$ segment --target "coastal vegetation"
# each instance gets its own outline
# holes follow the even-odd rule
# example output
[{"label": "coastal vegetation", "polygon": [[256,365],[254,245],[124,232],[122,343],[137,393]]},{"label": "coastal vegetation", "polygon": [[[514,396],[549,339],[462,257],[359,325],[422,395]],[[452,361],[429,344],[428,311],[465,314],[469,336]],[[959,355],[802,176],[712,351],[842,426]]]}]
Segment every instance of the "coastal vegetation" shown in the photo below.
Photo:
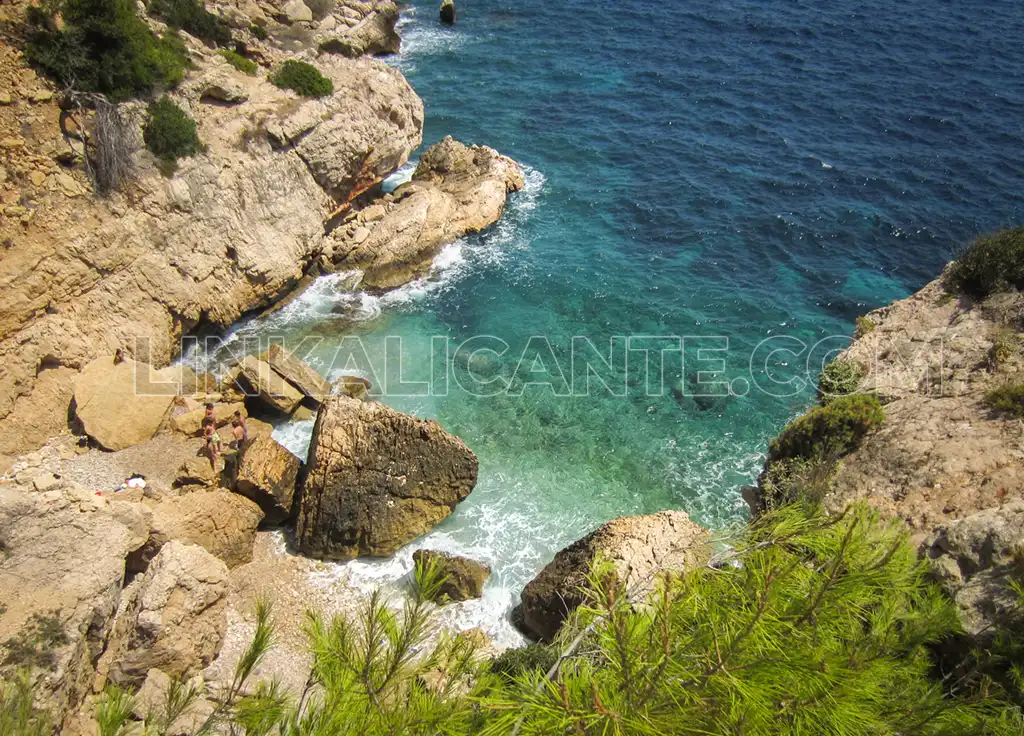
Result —
[{"label": "coastal vegetation", "polygon": [[818,384],[818,398],[823,403],[827,403],[835,398],[851,394],[855,392],[864,375],[864,369],[858,362],[847,359],[838,358],[825,365],[819,377]]},{"label": "coastal vegetation", "polygon": [[231,31],[226,22],[219,16],[209,12],[206,8],[202,0],[149,0],[147,7],[149,12],[172,28],[182,30],[208,43],[224,46],[232,41]]},{"label": "coastal vegetation", "polygon": [[222,57],[237,70],[249,75],[253,75],[257,72],[258,68],[257,64],[234,51],[226,49],[221,49],[217,52]]},{"label": "coastal vegetation", "polygon": [[143,129],[143,136],[146,146],[159,160],[162,173],[168,174],[177,169],[177,159],[199,153],[203,147],[197,133],[195,121],[168,97],[164,96],[148,104],[148,117]]},{"label": "coastal vegetation", "polygon": [[333,82],[322,74],[316,67],[306,62],[288,59],[270,76],[270,81],[281,89],[289,89],[304,97],[315,98],[323,97],[333,93]]},{"label": "coastal vegetation", "polygon": [[[378,593],[350,618],[309,616],[305,630],[314,665],[304,693],[288,694],[275,682],[254,682],[253,673],[275,643],[270,606],[258,605],[254,638],[240,658],[232,681],[208,716],[186,732],[200,735],[217,728],[250,734],[429,734],[660,733],[1010,735],[1024,726],[1015,698],[1020,692],[1015,665],[978,656],[945,671],[937,648],[961,632],[953,605],[928,578],[903,526],[859,504],[831,519],[813,504],[797,503],[770,512],[728,539],[729,546],[706,565],[662,575],[653,593],[644,599],[623,585],[607,562],[597,560],[588,579],[586,604],[577,610],[551,646],[533,645],[487,663],[467,636],[432,637],[436,607],[429,602],[442,580],[433,569],[419,569],[409,598],[398,612]],[[130,720],[138,709],[130,693],[109,688],[96,711],[100,735],[115,736],[143,726],[146,734],[164,734],[196,705],[200,691],[176,682],[142,723]],[[3,689],[17,720],[4,735],[32,734],[45,717],[33,713],[23,681],[16,678]],[[1005,645],[1020,650],[1020,638]]]},{"label": "coastal vegetation", "polygon": [[1020,418],[1024,417],[1024,383],[1007,383],[987,392],[983,399],[984,405],[995,412]]},{"label": "coastal vegetation", "polygon": [[56,0],[39,5],[31,5],[28,10],[25,55],[29,62],[60,85],[78,92],[97,93],[116,100],[149,95],[155,89],[173,88],[182,80],[188,65],[188,57],[181,39],[172,28],[158,37],[140,16],[133,0]]},{"label": "coastal vegetation", "polygon": [[866,434],[880,426],[884,418],[884,411],[876,395],[854,394],[839,397],[822,406],[817,406],[790,422],[770,444],[769,461],[840,457],[854,450]]},{"label": "coastal vegetation", "polygon": [[965,294],[976,299],[982,299],[994,293],[1024,288],[1024,227],[1014,227],[976,238],[959,253],[947,272],[947,284],[953,291]]}]

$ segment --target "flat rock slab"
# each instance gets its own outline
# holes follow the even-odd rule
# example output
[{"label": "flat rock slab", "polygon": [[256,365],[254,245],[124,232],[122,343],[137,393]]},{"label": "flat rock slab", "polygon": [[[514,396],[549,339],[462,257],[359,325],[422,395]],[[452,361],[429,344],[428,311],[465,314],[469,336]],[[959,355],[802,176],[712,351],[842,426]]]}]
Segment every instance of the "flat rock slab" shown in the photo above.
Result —
[{"label": "flat rock slab", "polygon": [[251,440],[242,452],[235,483],[235,490],[259,505],[265,515],[265,521],[270,524],[281,523],[292,516],[294,495],[301,462],[297,457],[269,436],[260,436]]},{"label": "flat rock slab", "polygon": [[321,403],[331,392],[331,384],[305,362],[276,343],[270,346],[267,355],[267,362],[273,370],[296,388],[304,395]]},{"label": "flat rock slab", "polygon": [[299,405],[304,395],[270,367],[268,363],[252,356],[246,356],[238,365],[238,375],[237,380],[239,387],[249,395],[254,395],[270,407],[284,413],[289,414]]}]

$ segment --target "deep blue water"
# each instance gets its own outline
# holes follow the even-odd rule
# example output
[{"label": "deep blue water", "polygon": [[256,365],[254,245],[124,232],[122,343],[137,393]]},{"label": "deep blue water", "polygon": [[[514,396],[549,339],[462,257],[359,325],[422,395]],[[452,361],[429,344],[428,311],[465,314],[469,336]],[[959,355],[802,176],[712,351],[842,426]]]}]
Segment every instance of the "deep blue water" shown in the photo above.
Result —
[{"label": "deep blue water", "polygon": [[[1007,0],[951,2],[917,0],[820,3],[788,0],[650,3],[637,0],[458,0],[459,21],[453,29],[437,24],[435,2],[415,2],[403,23],[404,53],[396,61],[426,103],[426,145],[446,135],[494,147],[530,167],[528,191],[515,196],[500,226],[448,249],[436,277],[386,298],[360,300],[358,325],[338,322],[337,335],[319,354],[325,362],[344,331],[364,337],[376,362],[388,334],[406,338],[405,377],[423,378],[430,336],[494,335],[510,344],[506,355],[474,358],[477,375],[511,377],[531,335],[546,335],[564,371],[571,336],[582,335],[605,348],[616,335],[727,337],[725,380],[741,379],[766,361],[762,340],[791,336],[810,344],[833,335],[840,339],[802,355],[777,354],[768,360],[776,381],[813,378],[825,354],[851,333],[854,317],[910,293],[937,275],[957,245],[979,232],[1024,221],[1024,54],[1024,4]],[[528,386],[521,396],[474,397],[454,386],[446,396],[384,399],[398,408],[437,418],[480,456],[480,484],[453,516],[418,545],[456,549],[489,560],[496,569],[484,604],[468,604],[460,619],[511,636],[494,619],[511,604],[519,588],[561,546],[615,515],[680,507],[714,529],[745,518],[738,488],[756,474],[769,439],[812,398],[810,382],[718,398],[693,398],[697,370],[712,370],[687,349],[683,366],[669,365],[677,390],[646,397],[634,370],[626,396],[557,397],[550,389]],[[327,282],[264,331],[286,326],[292,335],[329,332],[339,298]],[[308,427],[282,427],[278,435],[300,453],[308,438]],[[408,554],[389,564],[355,567],[387,577],[408,566]]]}]

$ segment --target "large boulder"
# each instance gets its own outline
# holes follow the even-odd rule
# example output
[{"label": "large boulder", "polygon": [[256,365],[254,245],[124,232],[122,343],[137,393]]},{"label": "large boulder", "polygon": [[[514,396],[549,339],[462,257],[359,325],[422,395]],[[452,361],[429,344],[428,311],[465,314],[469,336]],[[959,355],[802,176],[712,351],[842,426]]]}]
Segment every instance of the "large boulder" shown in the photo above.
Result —
[{"label": "large boulder", "polygon": [[[148,534],[147,513],[137,505],[103,498],[69,483],[64,488],[43,493],[31,493],[25,488],[0,485],[0,601],[4,605],[0,621],[0,675],[10,653],[4,643],[40,633],[44,620],[56,626],[47,628],[49,645],[40,664],[45,674],[35,685],[36,703],[51,710],[59,723],[78,708],[84,697],[92,691],[94,671],[107,642],[119,603],[125,572],[125,556],[144,542]],[[15,659],[10,666],[23,664]],[[62,636],[54,636],[54,627]]]},{"label": "large boulder", "polygon": [[436,600],[440,602],[453,601],[461,601],[482,597],[483,587],[491,572],[489,565],[468,558],[439,551],[425,550],[417,550],[412,556],[417,567],[435,565],[445,578],[437,593]]},{"label": "large boulder", "polygon": [[107,450],[120,450],[150,439],[156,434],[168,417],[175,395],[179,393],[181,370],[173,367],[156,371],[146,364],[127,359],[117,363],[112,356],[99,358],[88,364],[74,380],[74,413],[87,435]]},{"label": "large boulder", "polygon": [[238,363],[237,381],[240,388],[251,396],[257,396],[265,404],[278,411],[289,414],[299,405],[304,395],[272,369],[269,364],[252,356],[247,356]]},{"label": "large boulder", "polygon": [[488,147],[468,146],[447,137],[424,152],[411,181],[394,190],[393,200],[374,204],[360,211],[332,233],[334,265],[340,269],[358,269],[363,271],[362,285],[372,289],[383,290],[397,287],[426,273],[434,257],[443,246],[467,234],[482,230],[500,219],[508,194],[524,187],[523,172],[518,164]]},{"label": "large boulder", "polygon": [[252,439],[242,452],[235,481],[235,490],[258,504],[265,514],[265,522],[272,524],[280,523],[292,517],[294,495],[301,462],[297,457],[269,436],[264,435]]},{"label": "large boulder", "polygon": [[690,520],[687,514],[681,511],[662,511],[651,515],[623,517],[607,522],[586,536],[558,552],[553,559],[524,589],[521,595],[520,622],[527,632],[544,641],[551,641],[565,620],[585,599],[586,577],[597,555],[611,562],[619,578],[636,597],[652,589],[660,572],[685,569],[705,562],[711,555],[710,537],[707,531]]},{"label": "large boulder", "polygon": [[312,557],[346,559],[362,555],[386,556],[431,529],[454,510],[455,505],[469,495],[477,480],[478,458],[461,440],[445,432],[437,422],[418,419],[380,404],[333,396],[322,405],[314,427],[307,463],[308,467],[297,522],[297,544],[300,551]]},{"label": "large boulder", "polygon": [[399,53],[401,40],[395,28],[400,15],[397,6],[393,3],[380,3],[378,8],[359,21],[356,25],[339,34],[324,39],[319,46],[320,50],[331,53],[338,53],[350,58],[354,58],[364,55],[380,56]]},{"label": "large boulder", "polygon": [[957,604],[964,629],[971,637],[993,632],[996,625],[1015,609],[1018,598],[1009,586],[1019,571],[1019,557],[1024,540],[1024,501],[1014,500],[1001,507],[987,509],[936,529],[923,544],[922,549],[942,587]]},{"label": "large boulder", "polygon": [[331,384],[305,362],[298,358],[275,342],[270,347],[267,353],[266,361],[273,370],[307,397],[319,403],[331,393]]},{"label": "large boulder", "polygon": [[257,504],[247,498],[223,489],[199,491],[152,501],[152,526],[146,543],[128,557],[128,570],[134,572],[145,570],[166,544],[174,540],[200,546],[232,568],[251,561],[256,531],[263,518],[263,512]]},{"label": "large boulder", "polygon": [[108,676],[111,681],[124,685],[142,685],[150,669],[159,669],[169,675],[186,678],[197,673],[207,666],[219,652],[227,626],[228,570],[224,563],[199,546],[171,541],[164,545],[147,570],[126,592],[126,599],[119,612],[111,639]]}]

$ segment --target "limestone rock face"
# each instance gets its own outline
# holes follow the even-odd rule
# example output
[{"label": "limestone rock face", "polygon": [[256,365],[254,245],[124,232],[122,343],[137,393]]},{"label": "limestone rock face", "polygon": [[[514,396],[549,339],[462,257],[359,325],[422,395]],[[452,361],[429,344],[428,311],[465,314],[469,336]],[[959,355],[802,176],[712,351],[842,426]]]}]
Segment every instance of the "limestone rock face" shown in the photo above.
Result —
[{"label": "limestone rock face", "polygon": [[438,592],[437,600],[441,602],[452,601],[461,601],[481,597],[483,593],[483,586],[492,571],[489,566],[471,559],[438,551],[424,550],[417,550],[413,555],[414,562],[418,565],[427,565],[436,564],[438,568],[446,577]]},{"label": "limestone rock face", "polygon": [[243,496],[221,489],[209,491],[197,491],[152,502],[152,527],[147,542],[128,558],[129,571],[144,571],[165,545],[172,541],[197,545],[221,560],[230,568],[250,561],[257,529],[264,516],[258,505]]},{"label": "limestone rock face", "polygon": [[867,371],[860,390],[876,392],[885,404],[885,420],[879,430],[866,438],[858,449],[843,459],[834,480],[834,490],[825,498],[826,507],[837,512],[853,501],[864,500],[884,513],[904,520],[918,540],[951,522],[1011,500],[1024,499],[1024,429],[1019,420],[995,415],[982,404],[984,395],[1024,370],[1024,356],[1018,349],[994,368],[989,363],[996,335],[1010,316],[1024,308],[1024,295],[1017,293],[995,295],[977,304],[950,298],[938,279],[912,296],[866,315],[875,327],[854,341],[841,357],[859,362]]},{"label": "limestone rock face", "polygon": [[58,722],[78,707],[84,697],[91,692],[95,667],[106,645],[118,606],[125,572],[125,556],[144,542],[148,532],[148,517],[134,504],[100,498],[91,492],[69,485],[62,489],[38,494],[14,486],[0,487],[0,598],[7,610],[0,617],[0,662],[7,656],[3,643],[25,630],[34,615],[55,616],[68,641],[56,648],[53,670],[36,687],[37,703],[51,708]]},{"label": "limestone rock face", "polygon": [[155,371],[150,377],[150,366],[128,359],[116,364],[112,357],[103,357],[90,362],[74,380],[74,396],[75,414],[87,434],[107,450],[120,450],[152,438],[167,419],[178,385],[176,377],[181,372],[171,368]]},{"label": "limestone rock face", "polygon": [[425,532],[449,515],[457,504],[468,495],[476,483],[478,463],[475,455],[461,440],[445,432],[436,422],[417,419],[378,403],[370,403],[339,396],[330,398],[322,405],[315,425],[307,462],[308,467],[297,524],[297,547],[308,556],[333,559],[346,559],[361,555],[387,556]]},{"label": "limestone rock face", "polygon": [[[164,179],[141,144],[137,158],[139,177],[128,194],[91,197],[84,172],[63,170],[43,148],[66,149],[57,122],[61,110],[54,101],[32,105],[38,130],[53,135],[5,152],[4,171],[25,181],[40,161],[53,169],[54,190],[47,189],[23,227],[16,219],[0,218],[0,240],[12,239],[0,263],[0,424],[0,452],[12,455],[38,448],[41,429],[66,424],[70,382],[53,380],[121,347],[134,359],[163,366],[179,353],[179,338],[199,325],[226,328],[245,313],[270,303],[291,289],[323,253],[325,220],[334,210],[393,172],[421,142],[423,105],[399,71],[373,59],[326,55],[315,63],[335,82],[336,94],[320,100],[304,100],[267,82],[265,74],[248,77],[212,54],[195,54],[196,66],[173,97],[196,121],[207,151],[183,161],[172,179]],[[27,79],[33,75],[7,46],[1,52],[4,67],[16,68]],[[0,128],[16,130],[16,110],[0,107]],[[231,98],[231,104],[209,104],[212,97]],[[38,384],[47,401],[31,397]]]},{"label": "limestone rock face", "polygon": [[110,681],[126,685],[138,685],[143,683],[150,669],[157,668],[171,676],[188,677],[197,673],[212,661],[220,649],[227,626],[226,614],[228,585],[228,570],[224,563],[199,546],[169,541],[153,560],[147,572],[126,591],[126,601],[119,613],[113,636],[114,648],[111,652]]},{"label": "limestone rock face", "polygon": [[252,356],[246,356],[239,364],[238,384],[247,394],[259,396],[260,400],[272,408],[284,413],[291,413],[302,400],[303,394],[278,374],[272,370],[269,364]]},{"label": "limestone rock face", "polygon": [[269,436],[261,436],[253,439],[244,449],[239,463],[235,485],[236,491],[259,505],[265,515],[266,522],[272,524],[283,522],[292,516],[294,492],[301,463],[298,458]]},{"label": "limestone rock face", "polygon": [[641,595],[652,588],[660,571],[682,570],[706,562],[711,553],[710,538],[707,531],[690,520],[687,514],[681,511],[663,511],[651,515],[624,517],[610,521],[576,542],[558,552],[555,557],[522,591],[521,620],[523,627],[541,640],[551,641],[568,615],[585,600],[580,589],[586,586],[586,576],[595,557],[599,555],[612,563],[620,579],[633,594]]},{"label": "limestone rock face", "polygon": [[393,2],[379,3],[377,8],[352,27],[339,34],[326,38],[320,42],[320,50],[332,53],[338,53],[350,58],[354,58],[364,55],[379,56],[398,53],[401,41],[395,27],[399,17],[399,10]]},{"label": "limestone rock face", "polygon": [[1000,507],[985,510],[938,528],[926,541],[922,547],[943,587],[957,604],[967,634],[977,636],[985,631],[992,632],[990,625],[999,621],[1014,608],[1017,598],[1009,586],[1017,564],[1015,558],[1024,540],[1024,501],[1015,500]]},{"label": "limestone rock face", "polygon": [[270,346],[267,356],[267,362],[272,369],[301,392],[305,396],[319,402],[331,393],[331,384],[306,363],[289,352],[278,344],[274,343]]},{"label": "limestone rock face", "polygon": [[433,257],[443,246],[467,234],[479,231],[491,225],[501,216],[508,194],[523,188],[523,173],[518,164],[490,148],[479,146],[469,147],[447,137],[424,152],[412,180],[396,189],[392,201],[372,205],[360,212],[332,233],[334,263],[338,269],[359,269],[364,272],[362,286],[382,290],[396,287],[426,273]]}]

